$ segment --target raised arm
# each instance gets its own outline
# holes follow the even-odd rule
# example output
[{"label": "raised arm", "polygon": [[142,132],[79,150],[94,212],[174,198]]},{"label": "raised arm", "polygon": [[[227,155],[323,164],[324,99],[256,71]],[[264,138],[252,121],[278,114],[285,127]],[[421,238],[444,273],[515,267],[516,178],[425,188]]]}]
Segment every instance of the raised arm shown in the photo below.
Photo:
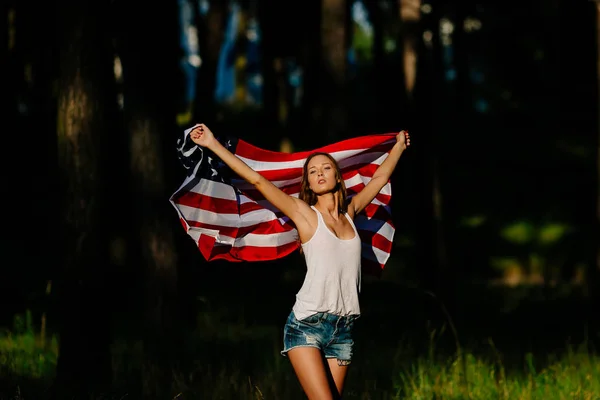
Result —
[{"label": "raised arm", "polygon": [[349,205],[348,210],[349,214],[353,217],[365,209],[365,208],[388,182],[403,152],[410,144],[410,137],[407,131],[402,131],[397,134],[396,138],[397,142],[393,147],[388,156],[375,172],[372,178],[364,188],[353,197]]},{"label": "raised arm", "polygon": [[208,127],[204,124],[200,124],[190,132],[191,139],[198,145],[206,148],[210,150],[235,172],[239,176],[246,181],[256,187],[267,200],[298,225],[298,222],[303,221],[310,209],[303,201],[287,194],[273,184],[233,154],[218,141]]}]

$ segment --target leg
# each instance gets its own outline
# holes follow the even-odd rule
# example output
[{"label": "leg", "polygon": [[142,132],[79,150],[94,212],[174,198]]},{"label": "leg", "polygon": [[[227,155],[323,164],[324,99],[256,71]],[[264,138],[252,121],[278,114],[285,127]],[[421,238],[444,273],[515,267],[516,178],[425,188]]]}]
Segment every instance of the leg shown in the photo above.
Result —
[{"label": "leg", "polygon": [[341,397],[342,395],[345,379],[347,375],[349,365],[343,361],[336,358],[328,358],[327,361],[333,379],[339,395]]},{"label": "leg", "polygon": [[320,350],[314,347],[297,347],[292,349],[287,353],[296,374],[305,393],[310,400],[333,400],[334,398],[328,380],[326,367],[323,361],[323,357]]}]

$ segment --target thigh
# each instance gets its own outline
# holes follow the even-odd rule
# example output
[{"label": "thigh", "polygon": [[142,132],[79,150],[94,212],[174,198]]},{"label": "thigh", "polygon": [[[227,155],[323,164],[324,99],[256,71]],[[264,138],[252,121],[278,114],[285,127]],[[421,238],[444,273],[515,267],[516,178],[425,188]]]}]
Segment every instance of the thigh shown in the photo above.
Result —
[{"label": "thigh", "polygon": [[345,381],[348,371],[349,365],[342,361],[335,358],[328,358],[327,360],[328,366],[339,396],[342,396],[343,389]]},{"label": "thigh", "polygon": [[296,374],[305,393],[309,399],[334,399],[334,397],[329,382],[327,368],[323,360],[323,355],[319,349],[310,347],[297,347],[288,351],[288,356]]},{"label": "thigh", "polygon": [[354,343],[353,336],[354,317],[343,318],[343,323],[338,323],[330,341],[324,348],[324,353],[326,357],[330,372],[338,392],[341,396],[349,366],[352,360]]}]

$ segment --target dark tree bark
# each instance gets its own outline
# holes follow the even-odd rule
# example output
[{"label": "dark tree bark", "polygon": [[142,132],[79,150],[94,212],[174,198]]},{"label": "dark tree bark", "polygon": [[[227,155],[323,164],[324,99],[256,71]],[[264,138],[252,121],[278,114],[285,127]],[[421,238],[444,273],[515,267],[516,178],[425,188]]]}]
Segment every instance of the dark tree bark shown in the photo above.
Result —
[{"label": "dark tree bark", "polygon": [[300,2],[297,17],[288,19],[297,22],[292,27],[298,41],[297,48],[295,53],[298,57],[298,61],[302,68],[302,100],[299,109],[290,115],[290,119],[287,130],[298,150],[308,150],[316,147],[321,139],[322,133],[315,122],[314,105],[321,95],[320,78],[320,59],[321,33],[319,27],[319,23],[321,19],[321,8],[318,1]]},{"label": "dark tree bark", "polygon": [[412,101],[412,95],[416,81],[416,76],[418,61],[418,53],[417,51],[419,42],[422,38],[419,22],[421,18],[421,0],[398,0],[399,15],[402,22],[401,36],[402,60],[402,70],[403,84],[407,99]]},{"label": "dark tree bark", "polygon": [[223,39],[227,9],[225,0],[211,0],[209,12],[204,16],[198,15],[199,26],[198,35],[202,60],[202,64],[198,72],[199,74],[197,84],[197,97],[194,115],[197,122],[201,122],[213,127],[218,118],[218,114],[214,96],[216,81],[216,72],[219,55]]},{"label": "dark tree bark", "polygon": [[[565,27],[558,35],[558,66],[560,79],[556,82],[559,89],[558,102],[560,119],[559,136],[564,136],[567,131],[570,138],[583,145],[595,148],[595,162],[586,170],[579,171],[581,182],[588,181],[589,185],[581,185],[581,196],[577,197],[574,213],[576,220],[581,227],[580,233],[576,235],[572,248],[569,263],[575,270],[575,265],[582,262],[586,265],[583,284],[592,301],[590,310],[595,310],[600,301],[600,149],[598,149],[600,142],[600,64],[596,64],[600,59],[600,2],[572,2],[568,0],[559,0],[558,5],[558,16],[561,26]],[[585,51],[576,51],[571,44],[577,41]]]},{"label": "dark tree bark", "polygon": [[[280,4],[261,1],[258,4],[258,12],[259,20],[262,32],[261,47],[261,66],[263,77],[263,88],[262,127],[264,131],[274,132],[270,135],[277,137],[281,137],[282,128],[279,122],[279,107],[280,103],[279,92],[277,87],[278,75],[275,63],[277,59],[282,57],[280,42],[280,38],[285,35],[281,32],[287,32],[281,24],[281,20],[278,15],[283,11]],[[259,132],[254,132],[255,137],[249,137],[248,140],[255,142],[258,147],[268,147],[269,135],[259,134]]]},{"label": "dark tree bark", "polygon": [[[374,62],[372,79],[375,83],[375,99],[377,106],[368,124],[370,129],[377,131],[390,131],[402,129],[407,129],[411,126],[419,126],[415,122],[415,103],[413,95],[416,78],[419,53],[418,48],[423,32],[421,24],[420,0],[389,0],[385,2],[378,2],[366,3],[374,25],[374,41],[373,56]],[[385,47],[388,40],[393,40],[396,48],[391,51]]]},{"label": "dark tree bark", "polygon": [[110,383],[110,290],[107,286],[107,234],[110,214],[106,207],[108,189],[105,168],[107,164],[105,146],[110,130],[110,105],[114,100],[112,77],[110,43],[104,29],[108,14],[109,1],[82,2],[66,0],[59,2],[58,12],[60,76],[58,82],[58,112],[57,135],[60,180],[57,185],[60,190],[62,269],[58,283],[60,331],[60,348],[54,394],[57,399],[85,397],[105,391]]},{"label": "dark tree bark", "polygon": [[[471,14],[474,8],[470,0],[464,0],[452,4],[454,30],[450,36],[453,57],[452,63],[456,72],[456,78],[452,85],[441,81],[435,95],[438,106],[436,110],[438,123],[434,133],[432,146],[435,150],[433,155],[434,189],[434,213],[435,223],[436,257],[438,274],[443,284],[437,289],[447,308],[452,312],[461,308],[461,302],[464,297],[460,295],[461,288],[466,282],[465,266],[460,262],[453,262],[452,249],[456,248],[449,244],[452,236],[452,227],[458,226],[460,216],[455,213],[461,206],[454,200],[459,196],[453,196],[452,188],[447,185],[447,166],[454,164],[460,155],[453,151],[454,147],[451,133],[460,132],[464,134],[469,134],[474,116],[471,93],[472,89],[470,79],[470,60],[471,54],[466,33],[464,27],[464,22]],[[456,313],[455,318],[459,318],[464,314]],[[440,4],[436,8],[441,8]]]},{"label": "dark tree bark", "polygon": [[[288,133],[297,150],[312,149],[341,138],[347,127],[347,113],[344,94],[345,84],[347,38],[346,31],[346,0],[325,0],[320,2],[302,2],[292,9],[286,2],[259,2],[259,17],[263,32],[262,41],[262,66],[264,78],[263,104],[263,130],[273,132],[273,136],[284,136]],[[286,76],[286,62],[289,58],[295,61],[302,67],[303,74],[302,95],[302,106],[298,109],[292,110]],[[266,134],[257,140],[258,145],[269,138]],[[277,147],[265,143],[265,147]],[[282,114],[282,108],[288,110]]]},{"label": "dark tree bark", "polygon": [[596,134],[596,169],[595,178],[596,216],[593,231],[594,242],[596,243],[595,254],[595,261],[590,269],[589,286],[596,304],[600,303],[600,295],[598,292],[600,289],[600,1],[596,0],[596,47],[597,69],[597,90],[595,95],[596,105],[596,117],[597,121]]},{"label": "dark tree bark", "polygon": [[346,60],[348,45],[348,9],[346,0],[321,0],[321,37],[320,62],[321,72],[319,81],[320,95],[316,100],[316,114],[322,128],[323,137],[330,143],[348,137],[348,113],[346,101],[347,79],[347,65]]},{"label": "dark tree bark", "polygon": [[144,398],[164,398],[172,395],[169,391],[172,380],[173,367],[179,356],[178,347],[180,343],[181,321],[178,287],[177,255],[174,238],[174,229],[181,229],[168,199],[177,182],[166,171],[176,171],[179,165],[176,159],[175,146],[179,131],[175,124],[176,79],[178,72],[177,41],[177,10],[175,1],[167,6],[160,3],[151,3],[140,1],[133,1],[124,5],[121,38],[124,79],[125,119],[129,143],[130,169],[130,201],[129,205],[132,247],[131,265],[139,266],[139,278],[142,283],[143,313],[142,321],[145,361],[142,392]]},{"label": "dark tree bark", "polygon": [[[15,193],[29,193],[20,204],[29,210],[28,218],[48,226],[56,226],[60,222],[56,212],[56,197],[46,195],[55,192],[56,176],[56,95],[54,91],[56,74],[56,40],[47,32],[53,32],[55,21],[46,17],[55,11],[53,3],[40,4],[37,13],[28,12],[27,5],[16,1],[9,1],[1,7],[6,25],[0,24],[6,35],[0,41],[4,44],[0,73],[2,81],[1,108],[4,112],[6,131],[2,147],[1,166],[4,184],[0,190],[4,198],[10,198]],[[23,312],[26,307],[32,310],[35,320],[40,313],[49,310],[46,296],[42,295],[44,286],[63,269],[55,265],[47,265],[46,261],[56,256],[55,250],[58,242],[53,237],[36,244],[36,252],[31,252],[30,227],[22,223],[22,214],[9,212],[4,219],[3,251],[7,259],[19,258],[19,268],[8,269],[0,287],[0,312],[10,310],[9,319],[16,312]],[[22,132],[28,132],[28,141],[36,145],[27,146]],[[37,177],[35,186],[31,184],[32,175]],[[25,158],[37,162],[22,162]],[[38,202],[41,197],[47,199],[42,203]],[[32,298],[31,293],[39,294]]]},{"label": "dark tree bark", "polygon": [[[17,12],[16,1],[4,1],[0,5],[0,59],[4,60],[0,64],[0,107],[3,111],[7,127],[13,127],[18,126],[18,105],[17,100],[18,86],[22,81],[23,66],[19,54],[17,44]],[[18,307],[22,304],[23,298],[21,293],[22,272],[16,268],[5,268],[4,277],[0,282],[0,323],[10,324],[12,315],[15,311],[13,307]],[[3,183],[0,194],[6,199],[24,177],[18,168],[14,173],[9,173],[17,161],[14,151],[18,144],[17,135],[8,130],[1,148],[0,159],[0,167]],[[19,225],[19,216],[15,213],[7,213],[4,224],[6,233],[2,236],[1,249],[8,259],[13,254],[15,230]]]},{"label": "dark tree bark", "polygon": [[412,149],[415,160],[415,168],[419,175],[416,180],[417,218],[414,222],[416,229],[417,259],[420,283],[424,289],[431,290],[437,293],[442,286],[441,273],[445,259],[444,243],[441,228],[441,198],[439,184],[439,177],[438,142],[437,133],[441,128],[438,121],[441,104],[438,99],[443,86],[440,55],[440,46],[438,33],[439,16],[437,12],[439,5],[436,1],[432,7],[434,12],[422,16],[423,30],[430,30],[433,34],[431,42],[420,42],[419,51],[419,60],[414,92],[415,112],[416,122],[413,136],[414,144]]}]

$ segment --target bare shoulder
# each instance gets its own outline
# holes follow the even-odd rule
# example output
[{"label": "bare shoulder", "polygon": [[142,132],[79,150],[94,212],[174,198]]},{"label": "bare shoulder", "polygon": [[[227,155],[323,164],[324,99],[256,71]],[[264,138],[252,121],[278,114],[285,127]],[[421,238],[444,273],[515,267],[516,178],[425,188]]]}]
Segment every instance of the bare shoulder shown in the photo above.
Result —
[{"label": "bare shoulder", "polygon": [[354,220],[356,212],[356,211],[353,204],[351,202],[348,206],[347,211],[346,211],[350,219]]}]

